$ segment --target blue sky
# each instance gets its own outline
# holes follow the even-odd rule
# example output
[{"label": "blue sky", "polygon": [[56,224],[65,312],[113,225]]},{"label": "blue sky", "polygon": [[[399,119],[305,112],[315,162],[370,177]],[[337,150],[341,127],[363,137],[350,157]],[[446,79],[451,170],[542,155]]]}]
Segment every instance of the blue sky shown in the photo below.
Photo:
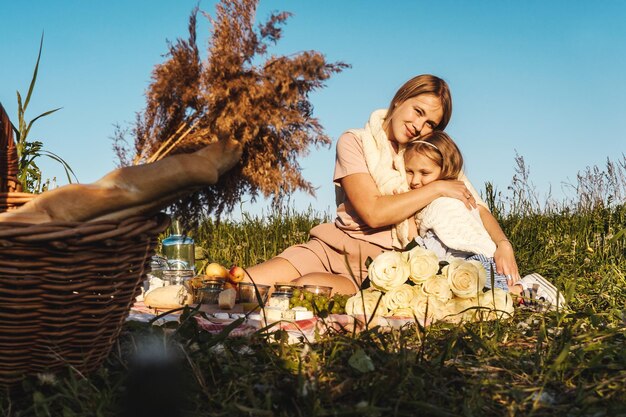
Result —
[{"label": "blue sky", "polygon": [[[325,88],[311,95],[316,115],[334,141],[346,129],[363,126],[372,110],[386,107],[397,88],[414,74],[433,73],[449,81],[455,109],[447,131],[458,142],[465,157],[467,175],[480,191],[488,180],[505,192],[514,174],[516,152],[524,158],[539,195],[571,193],[563,183],[575,183],[577,173],[592,165],[603,167],[608,156],[614,161],[624,158],[626,126],[626,2],[615,0],[596,2],[568,0],[486,1],[412,1],[260,0],[257,19],[264,22],[270,11],[289,11],[294,14],[286,23],[283,37],[270,53],[290,54],[313,49],[325,54],[329,61],[343,61],[353,66],[329,80]],[[39,76],[27,117],[33,117],[51,108],[62,107],[57,113],[36,122],[30,138],[43,140],[45,147],[63,157],[71,165],[81,182],[93,182],[116,166],[110,140],[115,124],[128,125],[145,104],[144,94],[154,65],[163,61],[168,42],[186,36],[188,16],[197,2],[184,0],[111,0],[104,2],[34,0],[27,2],[2,1],[0,35],[3,59],[0,66],[0,100],[14,119],[16,112],[16,89],[26,95],[42,32],[45,37]],[[302,160],[303,175],[319,188],[316,200],[297,193],[290,201],[297,209],[309,207],[332,212],[335,203],[332,176],[335,149],[312,149],[310,156]],[[64,183],[62,171],[56,164],[42,161],[43,174]],[[198,34],[201,48],[206,49],[210,25],[201,17]],[[202,0],[199,8],[213,15],[215,2]],[[244,203],[243,210],[259,213],[265,205]]]}]

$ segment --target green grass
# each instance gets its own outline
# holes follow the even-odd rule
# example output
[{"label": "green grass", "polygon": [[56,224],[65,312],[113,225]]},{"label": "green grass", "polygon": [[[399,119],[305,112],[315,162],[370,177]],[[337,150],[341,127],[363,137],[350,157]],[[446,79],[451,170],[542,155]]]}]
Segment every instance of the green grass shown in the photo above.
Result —
[{"label": "green grass", "polygon": [[[0,413],[11,416],[177,416],[415,416],[626,416],[626,241],[620,232],[626,228],[626,205],[598,204],[590,209],[539,210],[531,205],[517,205],[515,209],[492,206],[515,247],[522,273],[536,271],[552,279],[566,293],[571,311],[543,313],[521,310],[509,321],[470,323],[461,325],[437,324],[425,329],[413,325],[391,331],[375,328],[356,334],[331,332],[312,344],[289,345],[283,332],[240,338],[212,335],[199,330],[192,319],[174,328],[152,327],[142,323],[128,322],[102,369],[85,377],[69,370],[61,375],[32,376],[10,394],[6,392],[0,397]],[[241,222],[206,222],[194,237],[211,261],[248,266],[275,255],[289,245],[306,240],[309,228],[330,217],[312,210],[301,214],[293,211],[266,217],[245,216]]]}]

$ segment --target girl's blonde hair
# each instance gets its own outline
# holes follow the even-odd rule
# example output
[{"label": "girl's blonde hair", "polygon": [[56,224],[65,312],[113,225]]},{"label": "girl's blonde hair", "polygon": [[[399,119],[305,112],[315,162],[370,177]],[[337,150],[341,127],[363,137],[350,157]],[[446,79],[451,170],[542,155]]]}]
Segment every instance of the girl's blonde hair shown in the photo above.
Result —
[{"label": "girl's blonde hair", "polygon": [[415,154],[422,154],[429,158],[441,168],[441,173],[438,179],[444,180],[457,179],[463,167],[463,158],[459,148],[449,135],[442,131],[434,131],[406,145],[404,156],[405,160]]},{"label": "girl's blonde hair", "polygon": [[408,99],[425,94],[430,94],[434,95],[440,99],[442,106],[443,113],[441,121],[435,128],[435,130],[444,130],[450,120],[452,112],[452,102],[450,90],[447,83],[442,79],[433,75],[427,74],[423,74],[412,78],[403,84],[396,93],[390,103],[385,119],[389,119],[396,107]]}]

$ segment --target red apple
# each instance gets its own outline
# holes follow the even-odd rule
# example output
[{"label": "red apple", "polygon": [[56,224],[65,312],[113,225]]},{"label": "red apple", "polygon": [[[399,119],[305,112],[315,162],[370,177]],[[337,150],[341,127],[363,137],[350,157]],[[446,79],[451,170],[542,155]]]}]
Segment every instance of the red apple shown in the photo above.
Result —
[{"label": "red apple", "polygon": [[240,282],[245,278],[246,274],[245,270],[239,266],[233,265],[229,271],[229,277],[232,282],[236,283]]}]

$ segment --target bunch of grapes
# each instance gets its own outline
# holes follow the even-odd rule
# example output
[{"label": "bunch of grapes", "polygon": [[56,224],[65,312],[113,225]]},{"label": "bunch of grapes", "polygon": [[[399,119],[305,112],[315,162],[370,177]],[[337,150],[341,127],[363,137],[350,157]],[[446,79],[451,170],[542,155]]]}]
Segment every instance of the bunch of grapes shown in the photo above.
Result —
[{"label": "bunch of grapes", "polygon": [[331,314],[345,314],[345,307],[347,300],[351,297],[348,295],[335,293],[330,297],[323,295],[297,289],[295,289],[290,299],[290,308],[301,306],[317,314],[324,312]]}]

